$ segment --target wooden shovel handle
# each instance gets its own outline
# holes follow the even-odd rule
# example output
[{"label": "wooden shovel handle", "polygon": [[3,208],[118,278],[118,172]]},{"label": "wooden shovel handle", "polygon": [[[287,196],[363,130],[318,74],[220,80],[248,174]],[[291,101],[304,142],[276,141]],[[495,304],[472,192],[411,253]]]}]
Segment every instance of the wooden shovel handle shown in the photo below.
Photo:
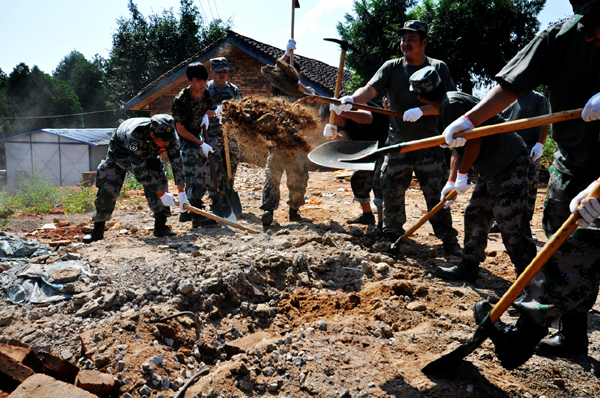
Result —
[{"label": "wooden shovel handle", "polygon": [[224,146],[226,161],[226,166],[228,178],[228,180],[231,180],[232,178],[229,149],[228,144],[227,132],[225,128],[223,128],[223,134]]},{"label": "wooden shovel handle", "polygon": [[456,198],[457,194],[457,190],[453,190],[445,196],[444,200],[439,203],[430,211],[418,221],[415,225],[405,232],[401,238],[402,242],[406,241],[411,235],[432,217],[444,207],[445,203],[449,200]]},{"label": "wooden shovel handle", "polygon": [[217,216],[209,212],[206,212],[188,204],[184,204],[183,207],[184,209],[211,219],[223,224],[249,232],[253,234],[259,234],[259,231],[253,229],[230,221],[226,219]]},{"label": "wooden shovel handle", "polygon": [[[503,296],[490,313],[490,320],[494,324],[521,293],[523,290],[556,251],[567,239],[577,227],[577,221],[580,217],[579,213],[574,213],[568,218],[554,235],[549,239],[547,243]],[[592,192],[587,197],[593,197],[600,200],[600,184],[598,184]]]}]

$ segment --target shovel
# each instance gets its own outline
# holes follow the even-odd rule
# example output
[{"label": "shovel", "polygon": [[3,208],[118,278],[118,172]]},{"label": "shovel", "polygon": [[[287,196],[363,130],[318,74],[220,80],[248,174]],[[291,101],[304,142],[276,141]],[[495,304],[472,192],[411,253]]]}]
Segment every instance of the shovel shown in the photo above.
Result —
[{"label": "shovel", "polygon": [[[219,217],[212,213],[204,211],[188,204],[184,204],[183,208],[186,210],[203,216],[214,220],[222,224],[249,232],[253,234],[259,234],[260,232],[249,227],[244,226],[237,223],[224,218]],[[179,206],[179,202],[176,202],[176,205]]]},{"label": "shovel", "polygon": [[[579,212],[571,215],[551,238],[499,301],[479,325],[471,339],[471,341],[460,346],[451,352],[428,364],[423,369],[423,373],[436,374],[442,373],[457,366],[463,358],[471,353],[487,339],[488,335],[486,329],[493,327],[493,325],[501,316],[521,293],[527,285],[556,251],[561,246],[577,227],[577,221],[580,217]],[[600,184],[586,197],[593,197],[600,200]]]},{"label": "shovel", "polygon": [[394,251],[398,249],[401,244],[405,241],[418,229],[432,217],[443,208],[446,202],[455,198],[458,194],[456,190],[453,190],[444,197],[444,200],[439,203],[430,211],[424,216],[412,227],[407,231],[395,242],[391,246],[391,250]]},{"label": "shovel", "polygon": [[[211,153],[208,153],[208,156],[210,167],[211,176],[216,194],[217,200],[217,204],[210,207],[216,215],[229,221],[234,223],[237,222],[237,218],[233,212],[230,203],[223,204],[221,198],[218,181],[216,175],[214,163],[213,158]],[[208,142],[208,137],[207,132],[205,127],[203,125],[203,134],[205,142]]]},{"label": "shovel", "polygon": [[228,179],[228,183],[225,187],[225,195],[228,201],[231,206],[232,210],[236,217],[242,215],[242,207],[238,193],[234,190],[233,185],[233,179],[231,169],[230,155],[229,151],[227,133],[225,129],[223,129],[224,148],[225,150],[226,164]]},{"label": "shovel", "polygon": [[367,154],[375,152],[378,147],[378,141],[355,141],[345,140],[343,141],[329,141],[313,149],[307,156],[314,163],[326,167],[347,169],[356,170],[374,170],[375,162],[357,163],[348,163],[341,161],[345,158],[352,159],[361,154]]},{"label": "shovel", "polygon": [[[318,146],[312,151],[318,154],[311,159],[316,164],[342,169],[373,170],[374,166],[373,162],[379,158],[389,154],[398,154],[436,146],[445,144],[445,138],[441,135],[425,139],[406,142],[384,147],[376,150],[365,153],[365,150],[359,150],[353,157],[343,146],[344,141],[331,141],[321,145],[328,146],[327,150],[320,150]],[[460,132],[456,134],[456,137],[463,137],[467,139],[471,139],[529,128],[564,121],[580,118],[583,108],[573,110],[558,112],[547,115],[521,119],[493,125],[480,127],[470,130]],[[334,157],[338,146],[341,147],[342,156]],[[323,159],[319,154],[325,153],[331,158]]]}]

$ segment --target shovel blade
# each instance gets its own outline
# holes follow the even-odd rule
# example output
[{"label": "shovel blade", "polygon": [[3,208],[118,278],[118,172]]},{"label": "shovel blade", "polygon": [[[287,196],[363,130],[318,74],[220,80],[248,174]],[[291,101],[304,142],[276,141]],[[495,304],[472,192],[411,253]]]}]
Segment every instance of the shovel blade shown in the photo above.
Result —
[{"label": "shovel blade", "polygon": [[238,194],[233,188],[233,181],[230,180],[228,186],[225,188],[224,193],[227,199],[227,200],[231,207],[233,214],[238,218],[242,213],[242,207],[240,199]]},{"label": "shovel blade", "polygon": [[461,362],[464,358],[473,352],[487,339],[488,335],[484,328],[493,327],[489,313],[477,328],[471,339],[468,343],[463,344],[452,351],[433,361],[428,364],[422,369],[423,373],[434,375],[439,375],[454,370]]},{"label": "shovel blade", "polygon": [[[211,212],[217,216],[233,223],[237,223],[237,219],[235,215],[232,210],[232,206],[224,205],[220,202],[219,204],[210,206]],[[222,223],[218,223],[226,228],[231,229],[229,225]]]},{"label": "shovel blade", "polygon": [[362,155],[377,151],[378,141],[330,141],[321,145],[314,149],[308,154],[308,158],[314,163],[326,167],[341,169],[364,170],[374,170],[376,162],[350,163],[343,161],[346,159],[352,159]]}]

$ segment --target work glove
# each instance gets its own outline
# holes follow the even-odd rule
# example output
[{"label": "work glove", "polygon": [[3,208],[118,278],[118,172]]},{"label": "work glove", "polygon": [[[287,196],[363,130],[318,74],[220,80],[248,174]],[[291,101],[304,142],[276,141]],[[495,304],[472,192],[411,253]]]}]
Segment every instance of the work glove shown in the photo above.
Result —
[{"label": "work glove", "polygon": [[202,151],[205,157],[208,158],[208,154],[210,153],[214,153],[214,151],[212,147],[208,144],[205,141],[201,146]]},{"label": "work glove", "polygon": [[221,104],[220,105],[219,104],[215,110],[215,115],[219,120],[219,124],[222,124],[223,112],[223,108]]},{"label": "work glove", "polygon": [[162,196],[159,197],[164,206],[172,207],[176,207],[176,205],[174,199],[174,195],[171,194],[167,192],[164,192]]},{"label": "work glove", "polygon": [[351,110],[352,108],[352,104],[348,103],[346,103],[338,105],[334,104],[330,104],[330,111],[334,111],[337,115],[339,115],[343,112],[346,112]]},{"label": "work glove", "polygon": [[468,182],[468,174],[463,174],[459,172],[458,171],[457,176],[457,177],[454,188],[457,192],[458,194],[462,194],[466,192],[473,184]]},{"label": "work glove", "polygon": [[207,129],[208,129],[209,123],[209,119],[207,115],[205,114],[204,113],[201,124],[201,128],[203,127]]},{"label": "work glove", "polygon": [[354,100],[352,96],[343,96],[345,97],[341,97],[340,100],[341,104],[354,104]]},{"label": "work glove", "polygon": [[186,205],[184,204],[190,205],[189,201],[185,192],[181,192],[178,194],[179,198],[179,207],[181,211],[186,211],[183,206]]},{"label": "work glove", "polygon": [[587,122],[598,120],[600,119],[600,93],[595,94],[586,104],[582,112],[582,119]]},{"label": "work glove", "polygon": [[459,132],[468,130],[472,130],[474,127],[473,123],[466,117],[463,115],[446,127],[442,135],[445,137],[446,145],[441,147],[453,147],[451,148],[461,147],[465,145],[467,140],[465,138],[459,137],[454,138],[453,135]]},{"label": "work glove", "polygon": [[542,156],[543,152],[543,144],[539,142],[537,142],[533,147],[530,153],[530,156],[531,160],[535,162],[536,161]]},{"label": "work glove", "polygon": [[415,122],[420,119],[420,118],[423,114],[423,112],[419,107],[417,107],[409,109],[403,113],[403,120],[406,122]]},{"label": "work glove", "polygon": [[291,51],[296,49],[296,41],[293,39],[289,39],[286,46],[286,50],[285,55],[289,57],[291,56]]},{"label": "work glove", "polygon": [[584,199],[600,182],[598,179],[590,184],[587,188],[582,191],[571,201],[569,206],[571,213],[578,213],[582,216],[577,222],[578,226],[582,228],[588,228],[590,224],[600,216],[600,204],[597,199],[592,197]]},{"label": "work glove", "polygon": [[337,126],[329,124],[326,124],[324,130],[323,134],[324,136],[329,138],[334,137],[337,133]]},{"label": "work glove", "polygon": [[[440,198],[440,202],[443,202],[445,197],[453,190],[455,189],[455,182],[450,180],[449,180],[442,189]],[[444,207],[444,208],[448,208],[455,202],[456,198],[456,196],[454,199],[450,199],[445,202]]]}]

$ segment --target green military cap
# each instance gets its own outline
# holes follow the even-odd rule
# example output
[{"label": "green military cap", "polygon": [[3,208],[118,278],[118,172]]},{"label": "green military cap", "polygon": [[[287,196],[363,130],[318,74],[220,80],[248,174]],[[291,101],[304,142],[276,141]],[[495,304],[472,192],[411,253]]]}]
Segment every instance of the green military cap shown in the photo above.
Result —
[{"label": "green military cap", "polygon": [[151,117],[150,131],[154,133],[156,137],[168,142],[176,139],[176,127],[174,119],[171,115],[165,114],[156,114]]},{"label": "green military cap", "polygon": [[405,31],[423,32],[426,36],[428,33],[429,28],[428,24],[422,21],[416,20],[410,20],[405,22],[403,26],[400,30],[400,32]]},{"label": "green military cap", "polygon": [[557,36],[559,36],[565,33],[578,24],[579,21],[596,5],[600,4],[600,0],[570,0],[573,9],[574,15],[566,21]]},{"label": "green military cap", "polygon": [[224,57],[216,57],[218,58],[214,58],[210,59],[210,65],[211,69],[215,72],[218,72],[222,70],[229,70],[227,59]]},{"label": "green military cap", "polygon": [[441,79],[436,69],[432,66],[428,66],[419,70],[410,76],[409,80],[410,82],[410,86],[409,90],[415,92],[420,95],[423,95],[433,91],[442,83]]}]

